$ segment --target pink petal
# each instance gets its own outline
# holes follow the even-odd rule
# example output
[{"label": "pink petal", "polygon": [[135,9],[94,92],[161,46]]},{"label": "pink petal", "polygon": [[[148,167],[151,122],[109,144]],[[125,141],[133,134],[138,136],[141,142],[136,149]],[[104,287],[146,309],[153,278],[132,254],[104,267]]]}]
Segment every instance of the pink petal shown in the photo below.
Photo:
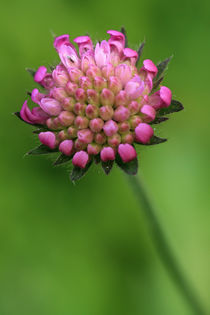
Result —
[{"label": "pink petal", "polygon": [[49,131],[45,132],[41,132],[39,135],[39,139],[41,143],[51,148],[51,149],[55,148],[56,144],[56,137],[54,133]]},{"label": "pink petal", "polygon": [[163,85],[160,89],[160,97],[166,105],[167,106],[169,106],[171,104],[172,94],[170,89],[164,86]]},{"label": "pink petal", "polygon": [[149,142],[154,133],[154,132],[151,126],[145,123],[140,123],[135,129],[135,133],[137,142],[140,142],[145,144]]},{"label": "pink petal", "polygon": [[39,83],[40,82],[43,80],[47,72],[47,68],[44,66],[40,66],[36,72],[34,76],[34,81]]},{"label": "pink petal", "polygon": [[87,165],[89,157],[87,153],[84,151],[80,151],[75,153],[72,161],[73,165],[74,165],[80,168],[85,168],[86,164]]},{"label": "pink petal", "polygon": [[105,147],[101,150],[100,154],[101,160],[104,162],[106,162],[110,160],[115,160],[115,152],[113,148],[109,147]]},{"label": "pink petal", "polygon": [[72,140],[65,140],[61,142],[59,146],[59,151],[68,156],[70,156],[71,155],[73,150],[73,146],[74,144]]},{"label": "pink petal", "polygon": [[136,158],[137,154],[136,151],[132,145],[125,143],[127,144],[120,144],[118,148],[118,152],[120,156],[124,163],[130,162],[131,161]]}]

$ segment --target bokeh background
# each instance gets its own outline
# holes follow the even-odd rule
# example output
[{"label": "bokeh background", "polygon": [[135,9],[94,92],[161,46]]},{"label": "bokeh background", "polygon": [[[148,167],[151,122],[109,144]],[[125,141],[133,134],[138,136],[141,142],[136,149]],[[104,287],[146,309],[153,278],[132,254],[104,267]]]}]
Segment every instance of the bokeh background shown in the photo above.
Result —
[{"label": "bokeh background", "polygon": [[4,1],[1,5],[0,31],[1,35],[1,75],[0,79],[1,93],[1,150],[0,163],[1,167],[0,230],[0,315],[7,315],[148,315],[191,315],[191,311],[165,269],[153,244],[146,219],[122,172],[116,167],[108,177],[96,165],[76,186],[70,183],[66,168],[53,168],[50,158],[40,157],[27,157],[23,154],[35,146],[36,138],[31,132],[31,127],[22,123],[11,114],[19,109],[34,84],[25,67],[36,68],[40,65],[58,61],[52,42],[52,33],[58,35],[69,33],[71,38],[88,33],[96,40],[105,38],[107,29],[119,29],[122,25],[126,26],[130,46],[135,49],[143,39],[147,42],[143,57],[152,59],[157,62],[175,54],[164,83],[172,89],[174,98],[179,99],[185,106],[185,111],[176,114],[167,122],[157,128],[158,134],[169,138],[167,143],[151,148],[143,148],[140,153],[140,174],[144,180],[153,201],[157,206],[157,214],[180,264],[196,293],[210,314],[210,210],[209,205],[210,191],[209,187],[210,169],[210,103],[209,99],[210,45],[210,2],[205,0],[149,1],[145,0],[115,1],[80,0],[76,1],[62,0]]}]

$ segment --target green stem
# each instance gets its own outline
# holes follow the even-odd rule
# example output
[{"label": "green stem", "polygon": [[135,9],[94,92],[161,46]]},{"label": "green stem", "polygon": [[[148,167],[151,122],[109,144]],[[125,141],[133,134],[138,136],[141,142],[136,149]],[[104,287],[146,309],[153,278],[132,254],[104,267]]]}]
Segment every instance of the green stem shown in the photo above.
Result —
[{"label": "green stem", "polygon": [[190,286],[184,277],[168,244],[165,236],[155,214],[155,212],[149,198],[145,192],[143,185],[139,177],[135,176],[128,176],[128,179],[136,196],[146,215],[149,223],[153,238],[155,242],[159,252],[160,257],[162,258],[163,262],[177,285],[182,293],[182,294],[186,300],[190,305],[195,314],[200,315],[205,315],[206,313],[198,300],[197,296],[192,291]]}]

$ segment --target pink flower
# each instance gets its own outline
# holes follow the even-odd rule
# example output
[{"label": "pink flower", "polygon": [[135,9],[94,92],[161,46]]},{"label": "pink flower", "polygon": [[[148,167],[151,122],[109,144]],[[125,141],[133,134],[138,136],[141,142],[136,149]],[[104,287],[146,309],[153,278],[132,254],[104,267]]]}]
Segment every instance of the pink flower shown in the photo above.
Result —
[{"label": "pink flower", "polygon": [[115,160],[115,153],[113,148],[109,147],[104,147],[101,151],[100,156],[102,161],[105,162]]},{"label": "pink flower", "polygon": [[65,140],[61,142],[59,146],[59,151],[68,156],[70,156],[72,154],[73,150],[74,142],[71,140]]},{"label": "pink flower", "polygon": [[[64,155],[73,156],[72,164],[79,168],[88,168],[92,160],[107,162],[121,159],[124,164],[136,159],[135,143],[152,144],[157,141],[157,137],[153,137],[154,131],[150,124],[156,123],[162,119],[161,115],[164,111],[159,109],[170,106],[172,99],[172,94],[169,88],[161,86],[155,93],[151,93],[154,83],[156,88],[158,77],[158,67],[149,59],[145,59],[139,71],[137,67],[138,52],[125,46],[125,34],[114,30],[108,30],[109,37],[108,41],[104,40],[93,45],[92,39],[88,36],[75,37],[74,42],[78,46],[79,54],[73,43],[71,43],[67,34],[56,37],[54,41],[54,46],[60,58],[60,62],[51,72],[43,65],[39,67],[34,76],[34,81],[40,84],[44,88],[42,93],[36,88],[31,91],[31,99],[33,103],[31,110],[25,100],[20,112],[15,114],[26,122],[33,125],[43,125],[38,137],[41,143],[46,146],[60,151]],[[172,111],[175,105],[173,105],[166,113]]]},{"label": "pink flower", "polygon": [[127,143],[125,144],[120,144],[118,148],[118,152],[120,156],[124,163],[130,162],[131,161],[136,158],[137,154],[136,151],[133,146]]},{"label": "pink flower", "polygon": [[51,148],[52,149],[54,149],[56,145],[56,137],[54,133],[49,131],[45,132],[43,132],[39,133],[39,139],[41,143]]},{"label": "pink flower", "polygon": [[79,151],[74,154],[72,162],[73,164],[74,165],[80,168],[85,168],[88,162],[89,158],[88,154],[84,151],[80,150],[82,151]]},{"label": "pink flower", "polygon": [[154,133],[154,132],[151,126],[145,123],[140,123],[135,129],[136,140],[141,143],[145,144],[149,142]]}]

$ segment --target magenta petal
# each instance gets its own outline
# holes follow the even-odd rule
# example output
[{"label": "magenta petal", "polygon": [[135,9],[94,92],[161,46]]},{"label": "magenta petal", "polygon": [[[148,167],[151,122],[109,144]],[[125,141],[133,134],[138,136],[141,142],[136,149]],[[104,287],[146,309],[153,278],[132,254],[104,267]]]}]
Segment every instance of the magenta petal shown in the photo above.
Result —
[{"label": "magenta petal", "polygon": [[73,150],[73,146],[74,144],[72,140],[65,140],[61,142],[59,146],[59,151],[68,156],[70,156],[71,155]]},{"label": "magenta petal", "polygon": [[47,72],[47,68],[44,66],[40,66],[36,72],[34,76],[34,81],[38,83],[42,81],[44,78]]},{"label": "magenta petal", "polygon": [[103,129],[106,135],[109,136],[113,136],[116,132],[117,134],[118,128],[118,126],[116,122],[112,120],[107,121],[104,125],[103,128]]},{"label": "magenta petal", "polygon": [[115,160],[115,152],[113,148],[109,147],[105,147],[101,150],[100,154],[101,160],[104,162]]},{"label": "magenta petal", "polygon": [[147,59],[143,61],[144,68],[146,71],[153,72],[155,76],[157,74],[158,70],[154,63],[149,59]]},{"label": "magenta petal", "polygon": [[41,143],[51,148],[52,149],[54,149],[56,145],[56,137],[54,133],[49,131],[45,132],[43,132],[39,133],[39,139]]},{"label": "magenta petal", "polygon": [[127,144],[120,144],[118,148],[118,152],[120,156],[124,163],[130,162],[131,161],[136,158],[137,154],[136,151],[132,145],[125,143]]},{"label": "magenta petal", "polygon": [[23,105],[20,112],[20,115],[23,120],[31,124],[33,124],[33,120],[32,122],[28,117],[26,113],[26,109],[30,110],[29,109],[27,105],[27,100],[26,100]]},{"label": "magenta petal", "polygon": [[73,165],[74,165],[80,168],[85,168],[86,164],[87,165],[89,158],[88,153],[84,151],[80,151],[75,153],[72,161]]},{"label": "magenta petal", "polygon": [[149,142],[154,133],[154,132],[151,126],[145,123],[140,123],[135,129],[136,140],[141,143],[145,144]]},{"label": "magenta petal", "polygon": [[81,36],[76,38],[75,37],[74,42],[78,44],[79,48],[79,51],[81,57],[85,52],[87,52],[89,50],[93,51],[93,47],[91,39],[89,36]]},{"label": "magenta petal", "polygon": [[171,104],[172,94],[170,89],[164,86],[163,85],[160,89],[160,97],[167,106],[169,106]]},{"label": "magenta petal", "polygon": [[40,93],[38,89],[33,89],[31,93],[31,98],[33,102],[39,105],[42,98],[46,96],[45,94]]},{"label": "magenta petal", "polygon": [[156,112],[154,108],[150,105],[143,105],[143,107],[141,109],[141,113],[142,113],[147,116],[147,117],[149,120],[150,121],[154,120],[156,115]]},{"label": "magenta petal", "polygon": [[62,108],[59,102],[56,100],[52,98],[43,98],[40,103],[40,107],[41,107],[43,111],[52,116],[56,116],[59,115],[62,109]]},{"label": "magenta petal", "polygon": [[54,47],[55,47],[58,52],[61,46],[62,45],[68,43],[69,43],[69,36],[70,35],[67,34],[59,36],[54,39]]}]

